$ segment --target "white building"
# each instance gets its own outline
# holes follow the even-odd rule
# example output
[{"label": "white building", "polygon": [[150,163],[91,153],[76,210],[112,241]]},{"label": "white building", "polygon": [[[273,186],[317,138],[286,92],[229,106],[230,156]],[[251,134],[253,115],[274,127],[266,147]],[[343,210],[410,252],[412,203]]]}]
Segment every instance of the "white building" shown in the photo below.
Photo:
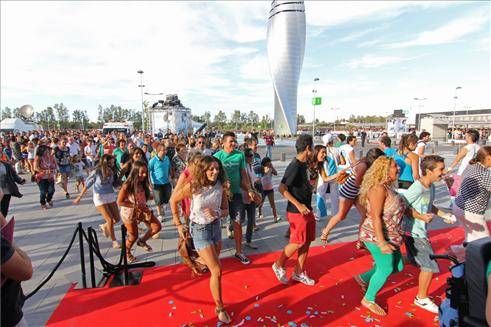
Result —
[{"label": "white building", "polygon": [[275,133],[279,135],[288,134],[296,134],[297,126],[297,94],[298,84],[304,57],[306,32],[305,9],[303,1],[280,1],[274,0],[271,5],[271,9],[269,13],[267,35],[267,47],[269,64],[274,90],[274,102],[275,106],[274,119],[274,125]]},{"label": "white building", "polygon": [[192,120],[191,109],[183,106],[177,95],[166,95],[165,100],[160,100],[153,105],[148,111],[152,132],[154,135],[160,133],[164,134],[169,130],[174,133],[182,133],[187,134],[193,132],[193,124]]}]

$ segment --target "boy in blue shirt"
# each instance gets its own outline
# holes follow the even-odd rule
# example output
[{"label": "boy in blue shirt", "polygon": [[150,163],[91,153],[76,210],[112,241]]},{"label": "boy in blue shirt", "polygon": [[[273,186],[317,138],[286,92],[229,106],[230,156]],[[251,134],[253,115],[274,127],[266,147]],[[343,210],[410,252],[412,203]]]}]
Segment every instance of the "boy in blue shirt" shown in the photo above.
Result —
[{"label": "boy in blue shirt", "polygon": [[403,195],[406,201],[408,208],[403,220],[403,228],[405,236],[404,241],[406,246],[408,261],[416,265],[420,268],[418,293],[414,300],[414,304],[424,309],[434,313],[438,313],[438,307],[428,296],[428,292],[431,282],[433,273],[439,273],[439,268],[436,262],[428,257],[433,251],[427,233],[426,226],[433,218],[434,213],[443,218],[445,222],[450,223],[454,222],[455,217],[448,213],[442,212],[433,205],[435,194],[434,182],[440,181],[445,170],[444,160],[441,156],[431,155],[422,159],[421,164],[422,177],[414,182]]}]

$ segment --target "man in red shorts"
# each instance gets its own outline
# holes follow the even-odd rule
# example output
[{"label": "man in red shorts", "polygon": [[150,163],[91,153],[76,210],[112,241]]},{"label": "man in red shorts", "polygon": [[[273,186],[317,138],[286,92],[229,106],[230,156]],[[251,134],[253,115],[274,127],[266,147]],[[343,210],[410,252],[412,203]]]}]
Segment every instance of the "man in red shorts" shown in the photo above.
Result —
[{"label": "man in red shorts", "polygon": [[277,261],[273,264],[272,268],[279,281],[284,284],[288,284],[288,277],[286,276],[285,263],[294,253],[298,251],[297,263],[290,279],[297,281],[309,286],[315,285],[315,281],[308,276],[305,270],[305,265],[309,249],[311,242],[315,240],[315,219],[312,210],[311,202],[312,194],[312,188],[309,182],[307,172],[307,162],[313,158],[313,140],[311,135],[301,134],[296,141],[296,146],[297,155],[287,167],[279,187],[279,192],[288,200],[287,211],[287,216],[290,226],[290,243],[286,245]]}]

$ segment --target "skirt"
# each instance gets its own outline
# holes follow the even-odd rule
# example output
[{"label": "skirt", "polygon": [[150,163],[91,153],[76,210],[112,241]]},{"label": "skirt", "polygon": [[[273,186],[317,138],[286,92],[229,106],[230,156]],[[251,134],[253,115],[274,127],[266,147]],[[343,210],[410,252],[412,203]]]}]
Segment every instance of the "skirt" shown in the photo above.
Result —
[{"label": "skirt", "polygon": [[111,203],[116,202],[116,194],[114,193],[103,194],[93,193],[93,200],[95,207]]}]

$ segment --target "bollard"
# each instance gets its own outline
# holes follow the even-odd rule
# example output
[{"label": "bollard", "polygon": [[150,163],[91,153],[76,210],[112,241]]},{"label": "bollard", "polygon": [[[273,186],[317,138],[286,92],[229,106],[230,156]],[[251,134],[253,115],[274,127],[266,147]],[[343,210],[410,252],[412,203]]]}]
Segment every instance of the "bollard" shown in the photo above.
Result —
[{"label": "bollard", "polygon": [[123,260],[123,268],[124,284],[126,287],[129,283],[129,280],[128,265],[126,253],[127,249],[126,248],[126,241],[127,231],[125,226],[123,224],[121,228],[122,234],[122,241],[121,246],[122,244]]},{"label": "bollard", "polygon": [[86,276],[85,263],[84,249],[83,242],[83,231],[82,224],[80,221],[78,224],[79,241],[80,257],[81,266],[82,280],[83,288],[87,288]]},{"label": "bollard", "polygon": [[91,286],[92,288],[96,288],[95,277],[94,254],[93,256],[94,251],[93,244],[94,240],[93,235],[93,228],[89,226],[88,230],[89,248],[89,263],[91,282]]},{"label": "bollard", "polygon": [[281,155],[281,161],[284,161],[282,162],[286,161],[286,153],[282,152]]}]

